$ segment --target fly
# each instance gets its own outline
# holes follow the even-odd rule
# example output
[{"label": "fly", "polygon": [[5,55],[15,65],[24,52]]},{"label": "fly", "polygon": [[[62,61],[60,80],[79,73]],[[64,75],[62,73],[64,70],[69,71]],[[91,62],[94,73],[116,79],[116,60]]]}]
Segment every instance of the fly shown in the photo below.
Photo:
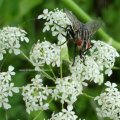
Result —
[{"label": "fly", "polygon": [[[80,58],[83,58],[84,60],[84,56],[91,47],[91,44],[90,39],[92,35],[94,35],[97,30],[102,26],[102,22],[100,21],[93,21],[85,23],[85,24],[79,21],[76,17],[76,16],[73,15],[72,12],[66,9],[65,8],[65,12],[67,16],[72,24],[73,25],[69,25],[65,28],[66,32],[66,37],[67,41],[71,40],[73,41],[75,46],[74,49],[74,56],[73,65],[74,65],[76,53],[76,47],[78,47],[79,51]],[[63,45],[65,43],[64,41]]]}]

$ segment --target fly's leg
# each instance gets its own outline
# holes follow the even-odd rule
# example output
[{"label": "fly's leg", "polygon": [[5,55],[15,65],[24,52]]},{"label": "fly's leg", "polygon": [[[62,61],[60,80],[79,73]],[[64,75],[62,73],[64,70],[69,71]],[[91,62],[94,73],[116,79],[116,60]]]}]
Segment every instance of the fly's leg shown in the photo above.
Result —
[{"label": "fly's leg", "polygon": [[85,56],[88,52],[91,47],[92,49],[92,46],[88,48],[80,51],[79,54],[80,54],[80,58],[83,59],[83,63],[85,66]]},{"label": "fly's leg", "polygon": [[72,66],[74,66],[76,54],[76,49],[77,45],[75,43],[74,48],[74,57],[73,61]]},{"label": "fly's leg", "polygon": [[80,51],[79,54],[81,59],[83,60],[83,64],[85,65],[85,57],[83,51]]},{"label": "fly's leg", "polygon": [[93,45],[91,45],[91,46],[83,51],[83,53],[85,56],[88,52],[90,48],[91,49]]},{"label": "fly's leg", "polygon": [[67,30],[67,32],[66,36],[62,34],[66,39],[66,41],[61,44],[60,44],[56,46],[60,46],[64,44],[68,41],[69,41],[69,36],[70,30]]},{"label": "fly's leg", "polygon": [[69,41],[69,34],[72,34],[71,28],[72,30],[71,25],[67,25],[67,27],[65,28],[61,26],[54,22],[55,24],[66,31],[67,31],[66,35],[61,34],[66,38],[66,41],[59,45],[56,46],[60,46],[64,44],[68,41]]}]

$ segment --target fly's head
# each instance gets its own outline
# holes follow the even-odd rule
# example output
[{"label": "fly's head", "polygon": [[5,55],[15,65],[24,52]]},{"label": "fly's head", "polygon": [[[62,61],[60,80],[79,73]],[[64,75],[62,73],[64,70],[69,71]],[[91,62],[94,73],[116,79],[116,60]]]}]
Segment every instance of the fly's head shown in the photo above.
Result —
[{"label": "fly's head", "polygon": [[74,35],[74,31],[71,25],[68,25],[66,28],[66,35],[67,39],[72,40],[73,40],[75,36]]}]

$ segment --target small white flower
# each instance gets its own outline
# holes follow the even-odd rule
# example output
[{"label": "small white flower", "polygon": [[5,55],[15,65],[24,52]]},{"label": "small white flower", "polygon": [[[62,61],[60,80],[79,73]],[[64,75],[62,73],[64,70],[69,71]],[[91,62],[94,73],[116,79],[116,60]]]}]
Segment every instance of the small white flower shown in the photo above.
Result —
[{"label": "small white flower", "polygon": [[14,67],[10,65],[8,68],[8,74],[12,75],[16,75],[15,74],[14,70],[13,72],[14,68]]},{"label": "small white flower", "polygon": [[50,31],[51,31],[53,36],[57,36],[58,42],[58,44],[61,44],[65,42],[66,40],[66,34],[65,27],[66,29],[67,25],[71,25],[71,23],[69,19],[66,14],[66,13],[63,12],[63,10],[54,9],[54,11],[52,11],[48,12],[48,9],[45,9],[43,12],[43,14],[38,16],[38,19],[42,19],[40,18],[46,19],[45,26],[43,29],[43,32]]},{"label": "small white flower", "polygon": [[52,97],[56,99],[60,99],[60,100],[63,105],[65,101],[66,102],[69,104],[73,104],[77,99],[77,96],[81,94],[83,89],[82,84],[79,82],[71,79],[71,76],[67,76],[69,77],[65,77],[61,79],[62,78],[57,78],[55,83],[56,85],[56,87],[53,92]]},{"label": "small white flower", "polygon": [[[62,111],[58,113],[54,114],[56,113],[53,113],[50,119],[47,120],[77,120],[78,118],[75,114],[75,112],[73,110],[73,106],[72,105],[68,105],[67,108],[68,109],[62,109]],[[79,120],[81,120],[80,118]]]},{"label": "small white flower", "polygon": [[100,72],[99,67],[92,57],[86,56],[85,55],[85,59],[84,63],[82,59],[80,59],[80,56],[78,56],[75,58],[75,62],[74,66],[70,65],[70,70],[72,75],[71,75],[73,80],[75,80],[81,82],[82,84],[86,86],[88,84],[85,82],[90,81],[94,81],[94,82],[99,84],[103,83],[103,74]]},{"label": "small white flower", "polygon": [[105,89],[105,90],[110,92],[111,91],[116,91],[119,90],[115,87],[117,87],[117,84],[113,83],[110,83],[108,80],[105,84],[108,88]]},{"label": "small white flower", "polygon": [[40,70],[43,65],[44,67],[45,62],[48,66],[49,65],[51,64],[54,68],[55,64],[58,68],[60,65],[60,47],[55,44],[51,44],[50,42],[46,41],[40,43],[38,40],[37,45],[36,43],[30,53],[30,59],[35,67],[35,70],[39,71]]},{"label": "small white flower", "polygon": [[36,75],[35,78],[34,77],[31,81],[33,82],[31,84],[27,84],[29,85],[23,87],[23,93],[22,91],[23,99],[25,102],[26,106],[26,110],[29,114],[31,111],[38,110],[45,110],[49,108],[49,104],[47,103],[47,99],[52,92],[52,91],[50,88],[49,90],[47,86],[45,87],[43,86],[41,77],[40,75]]},{"label": "small white flower", "polygon": [[110,83],[109,81],[105,83],[106,87],[107,87],[104,92],[99,95],[101,96],[97,96],[95,99],[97,102],[98,100],[98,103],[99,107],[97,108],[96,109],[98,116],[103,117],[101,118],[109,117],[111,119],[115,120],[119,120],[120,118],[120,93],[116,87],[118,86],[114,83]]},{"label": "small white flower", "polygon": [[29,40],[26,36],[27,33],[23,30],[19,28],[15,27],[5,27],[1,30],[0,31],[0,60],[4,59],[3,58],[3,54],[5,54],[8,49],[9,54],[10,52],[10,55],[13,51],[15,55],[21,54],[20,53],[20,44],[22,40],[22,42],[24,41],[28,43],[29,41]]},{"label": "small white flower", "polygon": [[115,61],[115,58],[118,57],[119,57],[119,55],[117,51],[115,50],[116,49],[106,43],[101,41],[96,41],[92,40],[93,45],[91,49],[90,50],[90,56],[93,57],[93,58],[98,65],[101,71],[104,71],[105,69],[105,75],[106,73],[109,77],[112,73],[112,70],[111,70],[114,65]]},{"label": "small white flower", "polygon": [[44,9],[43,12],[43,14],[38,16],[38,19],[42,19],[40,18],[46,19],[49,14],[48,13],[48,9]]},{"label": "small white flower", "polygon": [[4,107],[2,108],[7,109],[11,108],[11,105],[7,102],[9,102],[8,98],[9,96],[13,96],[13,93],[18,93],[19,91],[18,87],[14,87],[14,83],[11,82],[11,76],[16,74],[15,73],[14,71],[13,73],[14,67],[13,66],[9,66],[8,69],[8,71],[6,72],[1,72],[0,75],[0,107]]}]

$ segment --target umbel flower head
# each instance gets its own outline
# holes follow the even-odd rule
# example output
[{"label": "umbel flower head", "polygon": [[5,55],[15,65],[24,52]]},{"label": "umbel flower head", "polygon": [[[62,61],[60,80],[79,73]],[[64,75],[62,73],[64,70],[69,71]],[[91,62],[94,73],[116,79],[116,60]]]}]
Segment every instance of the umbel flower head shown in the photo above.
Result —
[{"label": "umbel flower head", "polygon": [[114,48],[111,46],[99,40],[99,41],[92,40],[91,42],[94,44],[90,50],[90,55],[98,65],[100,70],[105,72],[105,75],[106,73],[109,77],[112,73],[112,70],[111,70],[114,65],[115,61],[115,58],[118,57],[119,57],[119,55],[115,48]]},{"label": "umbel flower head", "polygon": [[101,73],[98,65],[91,56],[87,56],[86,54],[85,59],[84,63],[82,59],[81,60],[79,56],[77,56],[75,60],[75,64],[74,66],[70,65],[70,70],[72,75],[71,76],[73,80],[78,81],[82,84],[84,84],[86,87],[87,83],[85,82],[90,81],[92,81],[99,84],[103,83],[103,75],[102,71]]},{"label": "umbel flower head", "polygon": [[13,96],[13,93],[18,93],[19,91],[18,87],[14,87],[14,83],[10,82],[12,81],[12,78],[11,77],[16,74],[15,73],[14,70],[13,72],[14,68],[13,66],[9,66],[8,69],[8,71],[6,72],[1,72],[0,75],[0,107],[4,107],[2,108],[7,109],[11,108],[11,105],[8,103],[9,101],[8,97],[11,96]]},{"label": "umbel flower head", "polygon": [[37,44],[35,44],[30,53],[30,59],[34,66],[35,66],[35,70],[40,71],[40,69],[43,65],[44,67],[44,64],[50,65],[51,64],[54,68],[55,64],[58,68],[60,65],[60,47],[55,44],[51,44],[49,41],[45,41],[40,43],[40,41],[38,41]]},{"label": "umbel flower head", "polygon": [[23,42],[24,41],[28,43],[29,41],[29,40],[26,36],[27,33],[23,30],[19,28],[15,27],[4,27],[4,28],[0,30],[0,60],[4,59],[3,58],[3,54],[7,53],[6,52],[7,49],[9,53],[15,52],[13,53],[16,55],[20,54],[20,42]]},{"label": "umbel flower head", "polygon": [[[62,111],[61,112],[54,114],[56,113],[53,113],[50,119],[47,120],[77,120],[78,118],[76,114],[75,116],[75,112],[73,110],[73,106],[72,105],[68,105],[67,108],[68,109],[62,109]],[[80,118],[79,120],[81,120]],[[85,120],[84,118],[83,120]]]},{"label": "umbel flower head", "polygon": [[102,117],[100,118],[104,118],[108,117],[113,120],[119,120],[120,118],[120,91],[118,91],[117,87],[116,89],[117,85],[118,84],[112,83],[110,83],[109,81],[105,83],[106,87],[105,91],[95,98],[95,99],[98,103],[99,107],[97,108],[96,109],[98,116]]},{"label": "umbel flower head", "polygon": [[35,78],[34,77],[31,81],[33,82],[31,84],[27,84],[29,85],[23,87],[22,96],[23,94],[23,99],[25,102],[26,106],[26,110],[29,114],[31,111],[38,110],[47,110],[49,106],[49,103],[48,105],[47,100],[49,96],[52,92],[53,91],[46,86],[43,86],[43,80],[42,80],[40,75],[36,75]]},{"label": "umbel flower head", "polygon": [[68,77],[61,78],[57,78],[55,82],[56,86],[54,90],[53,91],[52,96],[55,100],[60,99],[61,103],[64,104],[65,102],[69,104],[73,104],[77,99],[78,95],[80,95],[82,92],[83,88],[82,83],[81,83],[78,81],[71,79],[71,76],[66,76]]},{"label": "umbel flower head", "polygon": [[43,10],[43,14],[38,16],[38,19],[44,19],[46,20],[45,25],[44,29],[43,27],[43,32],[50,31],[51,31],[53,36],[57,36],[58,42],[58,44],[62,43],[66,41],[66,36],[65,38],[66,34],[66,31],[62,28],[66,28],[68,26],[66,25],[71,25],[71,23],[69,19],[65,13],[62,11],[64,10],[54,9],[54,11],[52,11],[48,12],[48,9],[44,9],[46,10]]}]

